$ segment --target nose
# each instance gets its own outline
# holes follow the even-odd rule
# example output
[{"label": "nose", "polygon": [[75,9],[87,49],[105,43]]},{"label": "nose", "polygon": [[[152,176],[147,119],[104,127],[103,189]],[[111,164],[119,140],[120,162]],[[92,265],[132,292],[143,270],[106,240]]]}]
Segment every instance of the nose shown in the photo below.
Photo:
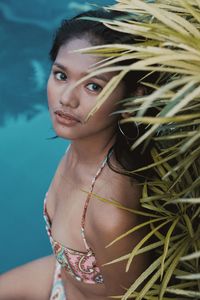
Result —
[{"label": "nose", "polygon": [[64,87],[61,93],[60,100],[59,102],[64,106],[69,106],[73,108],[74,108],[78,107],[79,103],[79,98],[78,91],[77,87],[69,86],[65,87]]}]

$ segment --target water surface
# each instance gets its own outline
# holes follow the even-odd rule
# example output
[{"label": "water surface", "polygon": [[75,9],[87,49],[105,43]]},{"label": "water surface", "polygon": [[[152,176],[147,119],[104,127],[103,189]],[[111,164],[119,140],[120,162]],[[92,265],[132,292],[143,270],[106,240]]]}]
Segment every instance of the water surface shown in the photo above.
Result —
[{"label": "water surface", "polygon": [[[46,102],[46,83],[50,67],[48,59],[48,53],[52,38],[52,33],[63,18],[69,17],[89,8],[89,4],[85,1],[49,0],[0,0],[0,18],[1,22],[0,33],[0,47],[1,51],[0,60],[0,112],[0,165],[1,169],[0,178],[0,189],[1,193],[0,200],[0,273],[34,259],[51,253],[51,249],[46,235],[42,213],[44,195],[50,183],[58,162],[65,151],[69,142],[61,139],[49,140],[48,138],[54,135],[48,113]],[[115,2],[98,0],[92,2],[100,6]]]}]

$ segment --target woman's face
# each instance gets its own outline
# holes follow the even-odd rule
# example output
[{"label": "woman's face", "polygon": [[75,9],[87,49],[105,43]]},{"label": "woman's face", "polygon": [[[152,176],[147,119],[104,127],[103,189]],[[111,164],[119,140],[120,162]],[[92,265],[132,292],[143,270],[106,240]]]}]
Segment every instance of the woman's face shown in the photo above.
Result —
[{"label": "woman's face", "polygon": [[124,83],[120,83],[99,110],[86,122],[84,122],[87,115],[97,102],[97,97],[108,82],[116,73],[112,72],[99,75],[84,81],[73,89],[70,89],[77,81],[89,73],[89,69],[94,64],[100,60],[96,55],[76,53],[71,52],[75,50],[92,46],[88,40],[75,38],[71,40],[60,48],[55,61],[53,64],[47,87],[49,109],[55,131],[58,136],[68,139],[73,140],[84,138],[97,134],[109,132],[108,129],[115,130],[116,123],[118,117],[114,116],[109,116],[117,107],[117,101],[123,99],[125,92]]}]

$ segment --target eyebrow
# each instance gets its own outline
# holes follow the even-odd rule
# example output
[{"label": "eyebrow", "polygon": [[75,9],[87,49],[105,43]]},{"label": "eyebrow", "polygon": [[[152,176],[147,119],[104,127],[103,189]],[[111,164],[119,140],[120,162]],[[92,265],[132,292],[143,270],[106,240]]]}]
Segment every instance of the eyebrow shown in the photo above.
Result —
[{"label": "eyebrow", "polygon": [[[94,78],[102,80],[106,82],[107,82],[111,79],[107,78],[104,74],[97,74],[99,75],[95,75],[92,77],[90,78]],[[62,70],[67,73],[68,72],[67,68],[63,65],[59,63],[55,62],[53,65],[53,66],[57,66],[58,67]],[[79,76],[83,77],[87,75],[89,75],[89,73],[85,72],[79,74],[81,75]]]}]

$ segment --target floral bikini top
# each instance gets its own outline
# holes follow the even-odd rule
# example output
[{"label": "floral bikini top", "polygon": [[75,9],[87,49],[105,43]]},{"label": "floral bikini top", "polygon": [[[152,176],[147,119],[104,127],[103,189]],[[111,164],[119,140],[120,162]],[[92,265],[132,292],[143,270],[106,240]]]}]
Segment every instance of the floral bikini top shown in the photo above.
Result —
[{"label": "floral bikini top", "polygon": [[93,179],[92,182],[90,191],[86,199],[82,216],[80,232],[81,236],[82,236],[86,251],[82,252],[77,250],[72,249],[63,245],[58,241],[53,238],[51,230],[51,221],[47,211],[46,202],[48,193],[47,192],[44,201],[44,217],[46,224],[46,228],[50,241],[53,251],[57,260],[63,268],[65,270],[69,273],[78,281],[91,284],[102,284],[104,281],[97,263],[94,252],[92,250],[89,246],[86,240],[85,233],[85,220],[87,209],[89,202],[94,186],[95,182],[97,178],[100,174],[106,163],[109,157],[112,153],[112,150],[106,158],[105,158]]}]

